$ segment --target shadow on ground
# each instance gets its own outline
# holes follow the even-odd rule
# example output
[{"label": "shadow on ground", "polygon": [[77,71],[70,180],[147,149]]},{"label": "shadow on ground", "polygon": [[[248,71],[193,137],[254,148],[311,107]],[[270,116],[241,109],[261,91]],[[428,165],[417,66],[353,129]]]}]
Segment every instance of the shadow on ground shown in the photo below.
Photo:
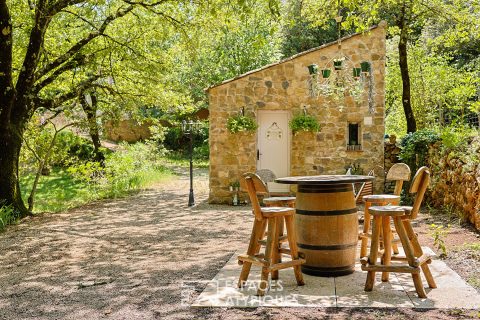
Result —
[{"label": "shadow on ground", "polygon": [[[173,182],[144,192],[134,197],[100,202],[58,214],[38,216],[10,228],[0,236],[0,319],[11,319],[221,319],[312,319],[375,318],[383,314],[385,319],[414,319],[422,316],[421,312],[396,310],[390,311],[361,309],[332,310],[324,309],[233,309],[191,308],[187,305],[204,289],[207,280],[211,280],[236,250],[243,246],[250,232],[251,216],[248,207],[213,206],[206,203],[208,188],[207,176],[202,174],[196,179],[195,187],[198,206],[188,209],[188,176],[183,175]],[[435,315],[446,316],[435,311]]]}]

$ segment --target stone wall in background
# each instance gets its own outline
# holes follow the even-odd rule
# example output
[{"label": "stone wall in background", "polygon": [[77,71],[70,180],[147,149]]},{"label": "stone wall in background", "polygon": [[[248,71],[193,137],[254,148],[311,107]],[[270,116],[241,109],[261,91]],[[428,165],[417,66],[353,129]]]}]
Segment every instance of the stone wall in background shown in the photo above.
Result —
[{"label": "stone wall in background", "polygon": [[440,150],[441,146],[438,144],[432,147],[429,151],[429,166],[432,172],[432,178],[431,185],[429,189],[429,200],[436,207],[454,211],[457,215],[473,224],[476,229],[480,230],[480,164],[478,160],[478,156],[480,153],[480,135],[474,139],[468,148],[477,148],[476,152],[477,156],[471,159],[466,159],[457,152],[442,153]]},{"label": "stone wall in background", "polygon": [[[359,164],[365,175],[371,169],[384,167],[384,120],[385,98],[385,65],[386,61],[385,48],[386,24],[382,23],[365,34],[358,34],[342,40],[342,52],[357,66],[363,61],[372,62],[373,78],[372,87],[375,93],[372,103],[375,109],[370,113],[367,94],[357,104],[351,96],[337,102],[326,96],[310,97],[308,82],[310,77],[307,66],[314,63],[321,69],[322,65],[339,56],[338,47],[336,42],[297,55],[282,61],[248,73],[209,88],[210,132],[209,136],[210,150],[210,193],[209,201],[213,203],[228,203],[232,201],[232,194],[228,189],[231,182],[240,179],[242,173],[256,170],[256,160],[257,140],[256,133],[246,134],[232,134],[226,129],[227,118],[238,114],[243,106],[246,114],[255,117],[258,110],[289,110],[290,117],[302,113],[305,105],[308,114],[316,116],[321,126],[319,133],[302,132],[292,135],[290,149],[290,175],[345,174],[345,168],[353,163]],[[348,123],[358,123],[360,127],[360,140],[362,151],[347,151]],[[375,191],[383,192],[383,177],[375,180]]]},{"label": "stone wall in background", "polygon": [[107,121],[104,126],[104,131],[103,135],[106,139],[117,142],[119,141],[134,142],[147,139],[151,137],[151,133],[149,128],[152,124],[148,122],[140,123],[134,120],[128,119],[129,120],[111,121]]}]

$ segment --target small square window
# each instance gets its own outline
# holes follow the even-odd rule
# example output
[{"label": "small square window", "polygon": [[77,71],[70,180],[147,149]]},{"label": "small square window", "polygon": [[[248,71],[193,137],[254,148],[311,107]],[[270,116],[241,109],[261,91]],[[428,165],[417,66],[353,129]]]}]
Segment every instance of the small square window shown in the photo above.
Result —
[{"label": "small square window", "polygon": [[360,125],[357,123],[349,123],[348,126],[348,139],[347,150],[361,150],[360,137]]}]

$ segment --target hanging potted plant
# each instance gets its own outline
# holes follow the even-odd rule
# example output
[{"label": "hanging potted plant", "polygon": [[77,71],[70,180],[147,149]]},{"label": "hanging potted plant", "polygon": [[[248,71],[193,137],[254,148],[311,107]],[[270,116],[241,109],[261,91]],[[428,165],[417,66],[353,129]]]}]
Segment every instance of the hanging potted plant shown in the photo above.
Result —
[{"label": "hanging potted plant", "polygon": [[254,131],[258,128],[258,124],[256,123],[255,119],[244,115],[235,115],[237,116],[232,116],[227,119],[227,130],[232,133],[245,132],[250,132]]},{"label": "hanging potted plant", "polygon": [[317,120],[316,117],[310,115],[304,114],[299,115],[295,116],[290,120],[289,125],[290,128],[294,134],[300,131],[318,132],[320,129],[320,125]]},{"label": "hanging potted plant", "polygon": [[353,70],[353,77],[357,78],[360,77],[362,69],[360,68],[362,67],[354,67]]},{"label": "hanging potted plant", "polygon": [[346,58],[338,58],[333,60],[334,68],[336,70],[342,70],[343,68],[343,63],[345,59]]},{"label": "hanging potted plant", "polygon": [[370,62],[366,61],[364,61],[360,63],[362,73],[363,72],[369,72],[371,70],[371,66]]},{"label": "hanging potted plant", "polygon": [[321,71],[322,77],[326,79],[327,78],[329,78],[331,74],[331,70],[329,69],[322,69]]},{"label": "hanging potted plant", "polygon": [[310,75],[314,75],[318,74],[318,66],[316,64],[312,64],[308,66],[309,73]]}]

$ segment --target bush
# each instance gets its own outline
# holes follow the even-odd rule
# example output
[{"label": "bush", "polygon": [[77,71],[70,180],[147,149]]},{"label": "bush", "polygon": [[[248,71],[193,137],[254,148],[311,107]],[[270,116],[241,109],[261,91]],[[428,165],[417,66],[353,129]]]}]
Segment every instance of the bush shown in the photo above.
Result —
[{"label": "bush", "polygon": [[430,130],[423,129],[425,130],[420,130],[413,133],[409,133],[402,139],[401,144],[402,149],[398,157],[409,166],[414,174],[419,166],[420,167],[426,164],[429,146],[433,145],[435,143],[440,140],[440,136],[436,133]]},{"label": "bush", "polygon": [[184,138],[181,128],[177,127],[171,127],[166,130],[164,142],[164,146],[169,150],[176,151],[180,149],[184,143],[181,141],[185,139]]},{"label": "bush", "polygon": [[[79,136],[70,131],[63,131],[58,134],[56,144],[57,149],[62,150],[66,153],[66,157],[60,161],[57,161],[51,164],[62,166],[69,162],[84,161],[91,160],[95,158],[94,148],[92,142],[88,139]],[[100,152],[101,152],[105,155],[112,152],[105,148],[100,148]]]},{"label": "bush", "polygon": [[204,160],[208,160],[209,158],[209,147],[208,142],[196,148],[195,148],[193,152],[193,155],[195,159]]},{"label": "bush", "polygon": [[153,178],[156,172],[163,172],[164,168],[160,165],[158,160],[163,154],[158,152],[158,148],[152,143],[138,143],[129,145],[124,143],[118,151],[107,155],[103,164],[92,161],[88,161],[71,166],[67,171],[77,179],[89,183],[101,197],[114,197],[122,195],[131,190],[140,188],[145,181]]},{"label": "bush", "polygon": [[9,225],[13,223],[17,220],[18,216],[18,215],[15,211],[12,206],[8,206],[0,204],[0,231],[4,229],[7,225]]},{"label": "bush", "polygon": [[[185,154],[189,151],[189,137],[183,134],[181,127],[177,126],[166,128],[164,143],[165,148],[171,151],[181,151]],[[209,127],[209,122],[201,122],[200,126],[195,132],[193,136],[193,149],[201,147],[203,148],[208,147]]]},{"label": "bush", "polygon": [[478,135],[478,132],[475,130],[465,126],[450,126],[442,129],[440,136],[442,143],[443,148],[450,149],[465,149],[472,138]]}]

